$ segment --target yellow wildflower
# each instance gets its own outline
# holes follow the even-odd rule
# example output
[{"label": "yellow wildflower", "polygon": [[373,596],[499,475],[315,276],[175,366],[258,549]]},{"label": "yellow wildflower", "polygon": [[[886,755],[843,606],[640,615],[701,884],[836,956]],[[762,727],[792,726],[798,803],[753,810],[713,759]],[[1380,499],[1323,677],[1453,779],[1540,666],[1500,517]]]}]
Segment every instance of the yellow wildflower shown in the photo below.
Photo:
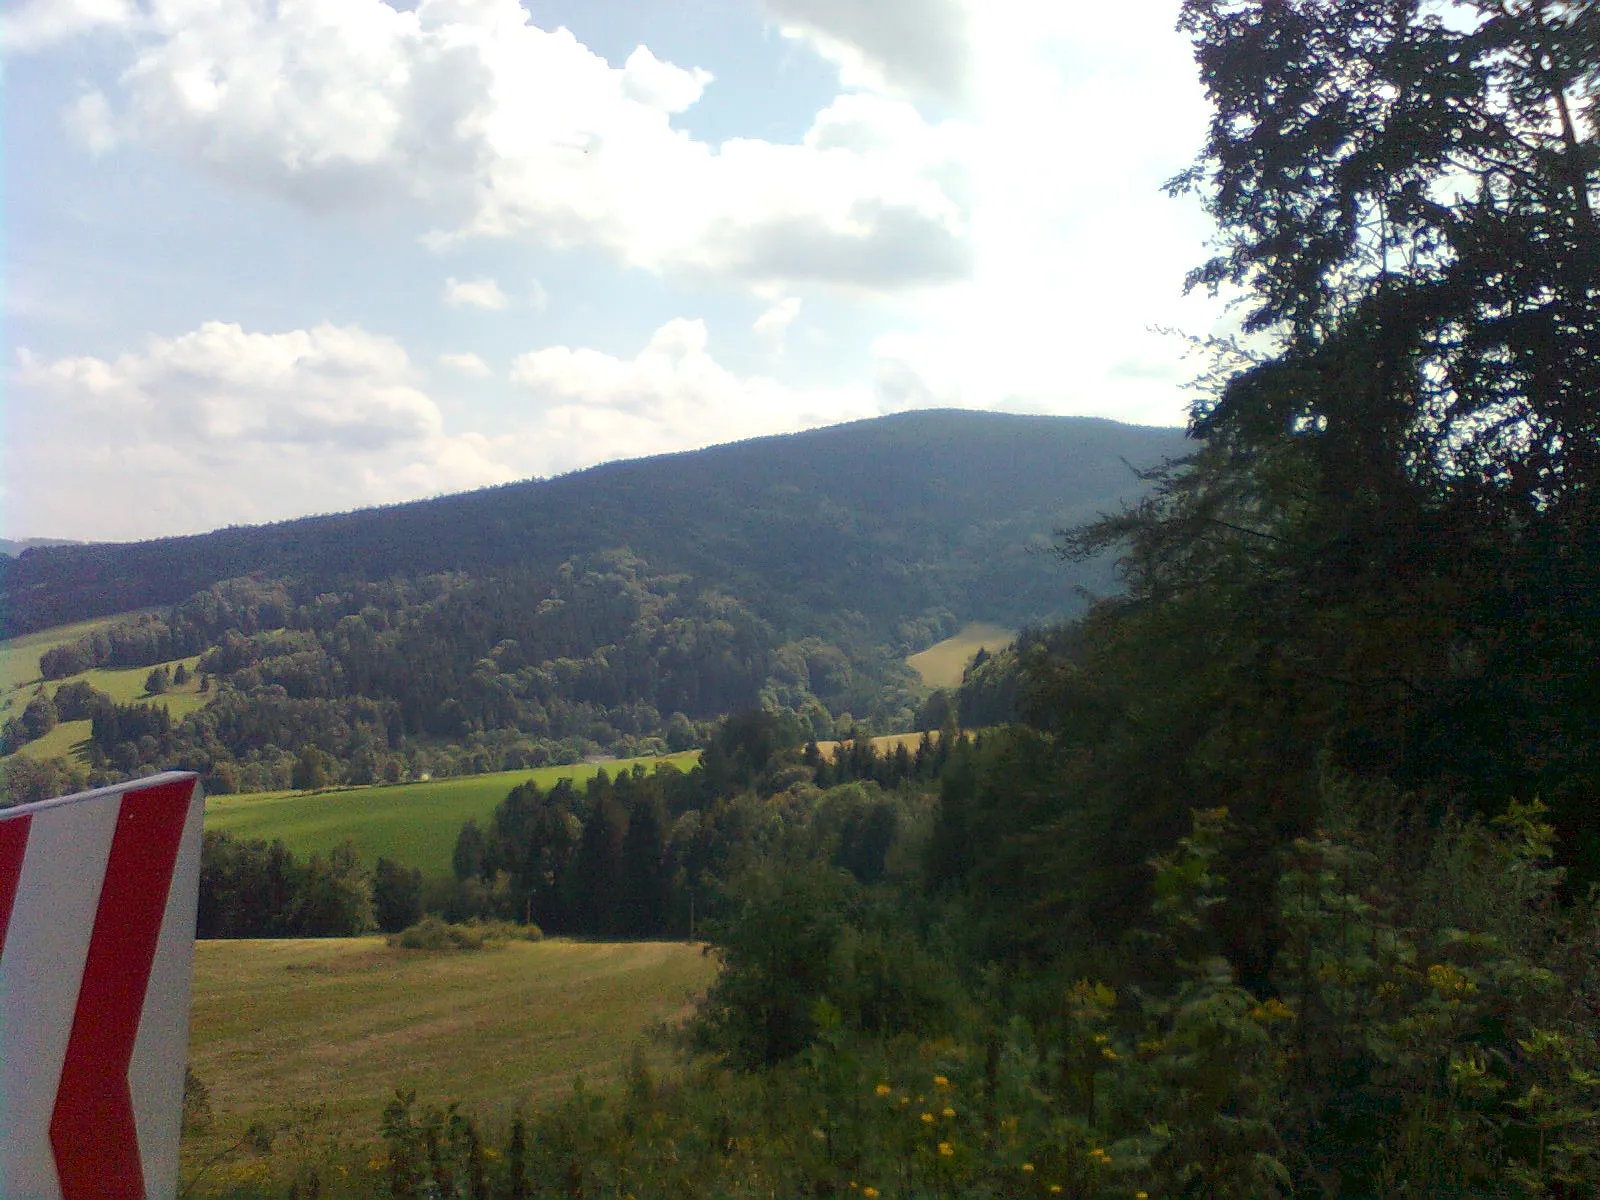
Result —
[{"label": "yellow wildflower", "polygon": [[935,1118],[931,1112],[923,1112],[920,1118],[923,1123],[933,1125]]},{"label": "yellow wildflower", "polygon": [[953,1156],[954,1151],[952,1145],[947,1142],[940,1142],[938,1145],[938,1153],[943,1157],[948,1157]]},{"label": "yellow wildflower", "polygon": [[892,1088],[886,1083],[879,1083],[876,1087],[875,1091],[877,1096],[885,1097],[891,1094]]},{"label": "yellow wildflower", "polygon": [[1034,1170],[1034,1164],[1031,1162],[1023,1162],[1021,1169],[1024,1173],[1032,1173]]},{"label": "yellow wildflower", "polygon": [[1049,1188],[1050,1194],[1060,1194],[1063,1190],[1060,1184],[1052,1184]]},{"label": "yellow wildflower", "polygon": [[862,1191],[862,1195],[869,1200],[875,1200],[879,1195],[879,1191],[875,1187],[867,1186]]},{"label": "yellow wildflower", "polygon": [[1104,1058],[1111,1061],[1117,1061],[1119,1057],[1116,1052],[1109,1047],[1101,1047],[1101,1053]]},{"label": "yellow wildflower", "polygon": [[950,1087],[950,1083],[947,1077],[943,1075],[938,1075],[934,1077],[934,1084],[941,1089],[946,1089]]},{"label": "yellow wildflower", "polygon": [[947,1106],[942,1111],[942,1116],[948,1119],[956,1117],[956,1112],[953,1108]]}]

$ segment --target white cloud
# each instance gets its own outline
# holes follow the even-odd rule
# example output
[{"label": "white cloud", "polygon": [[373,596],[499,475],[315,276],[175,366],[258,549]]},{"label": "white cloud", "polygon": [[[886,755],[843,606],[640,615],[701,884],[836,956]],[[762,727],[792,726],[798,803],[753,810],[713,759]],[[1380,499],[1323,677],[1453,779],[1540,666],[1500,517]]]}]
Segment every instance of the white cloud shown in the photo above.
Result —
[{"label": "white cloud", "polygon": [[971,97],[970,14],[965,0],[765,0],[765,10],[784,35],[806,41],[839,69],[842,82],[849,86],[928,96],[959,107]]},{"label": "white cloud", "polygon": [[532,280],[529,291],[529,303],[533,310],[541,313],[547,310],[549,305],[549,297],[547,291],[538,280]]},{"label": "white cloud", "polygon": [[137,13],[131,0],[24,0],[9,11],[0,15],[0,51],[11,54],[37,51],[60,41],[104,28],[127,28],[135,22]]},{"label": "white cloud", "polygon": [[800,297],[787,297],[777,301],[762,313],[753,324],[752,329],[768,348],[774,352],[781,351],[788,328],[797,317],[803,305]]},{"label": "white cloud", "polygon": [[463,281],[450,277],[446,282],[442,297],[445,304],[452,307],[474,307],[487,310],[503,310],[509,305],[510,299],[493,279],[486,279]]},{"label": "white cloud", "polygon": [[439,355],[439,362],[443,365],[470,377],[479,378],[488,378],[494,373],[477,353],[467,352],[465,353],[447,353]]},{"label": "white cloud", "polygon": [[82,95],[66,112],[65,121],[68,132],[93,155],[98,156],[112,149],[119,139],[109,104],[104,94],[96,89]]},{"label": "white cloud", "polygon": [[[23,350],[13,376],[15,448],[8,453],[7,476],[16,490],[8,517],[12,527],[59,529],[62,536],[135,537],[335,510],[503,481],[519,474],[499,456],[508,448],[479,434],[450,435],[435,402],[416,385],[407,355],[397,343],[355,327],[327,326],[276,334],[249,333],[237,325],[210,322],[177,338],[152,338],[144,349],[109,360],[88,356],[42,360]],[[62,463],[69,463],[82,487],[60,487]]]},{"label": "white cloud", "polygon": [[358,209],[407,197],[441,222],[434,246],[465,236],[528,238],[550,247],[596,246],[626,265],[656,271],[681,270],[749,283],[796,279],[887,289],[958,280],[969,271],[968,220],[960,189],[962,139],[956,126],[927,126],[910,107],[851,116],[893,139],[873,141],[865,127],[841,137],[838,111],[829,109],[802,145],[738,138],[713,146],[673,127],[670,116],[694,104],[712,77],[662,60],[641,46],[617,69],[561,28],[550,32],[532,25],[517,0],[422,0],[409,12],[377,0],[307,0],[271,5],[149,0],[113,108],[124,134],[188,159],[224,178],[315,210]]},{"label": "white cloud", "polygon": [[712,81],[712,74],[699,68],[687,70],[657,59],[647,47],[639,45],[624,63],[622,75],[622,93],[628,100],[668,113],[680,113],[692,106],[701,96],[706,85]]},{"label": "white cloud", "polygon": [[769,378],[739,376],[717,362],[708,351],[708,331],[702,320],[676,319],[662,325],[635,359],[622,359],[585,348],[554,347],[523,354],[514,361],[510,377],[536,404],[539,442],[553,467],[562,468],[596,461],[598,446],[611,458],[689,448],[876,415],[881,410],[872,389],[864,385],[809,389],[794,389]]}]

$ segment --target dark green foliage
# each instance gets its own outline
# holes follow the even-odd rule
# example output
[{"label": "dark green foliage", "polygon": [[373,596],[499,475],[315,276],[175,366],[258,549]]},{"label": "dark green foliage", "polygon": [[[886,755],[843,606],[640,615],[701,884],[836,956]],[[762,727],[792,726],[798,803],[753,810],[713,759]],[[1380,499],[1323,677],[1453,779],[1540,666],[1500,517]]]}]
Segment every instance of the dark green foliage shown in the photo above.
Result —
[{"label": "dark green foliage", "polygon": [[846,906],[854,899],[849,877],[825,867],[768,865],[740,875],[732,886],[728,916],[709,933],[722,959],[722,970],[702,1009],[699,1037],[737,1065],[751,1067],[774,1063],[800,1052],[814,1037],[817,1003],[828,996],[835,947],[847,924]]},{"label": "dark green foliage", "polygon": [[422,875],[418,868],[409,868],[379,856],[374,865],[372,886],[374,918],[378,930],[387,933],[399,932],[416,923],[423,916]]},{"label": "dark green foliage", "polygon": [[87,775],[80,766],[62,758],[38,759],[26,754],[16,754],[7,758],[0,766],[0,807],[40,801],[82,790],[88,785]]},{"label": "dark green foliage", "polygon": [[29,700],[21,715],[7,720],[0,738],[0,752],[10,755],[28,743],[44,736],[56,727],[60,719],[57,706],[50,694],[41,685]]},{"label": "dark green foliage", "polygon": [[641,788],[628,807],[627,831],[622,845],[615,922],[615,932],[622,937],[653,937],[667,932],[666,924],[671,912],[672,866],[668,857],[668,819],[665,805],[658,789]]},{"label": "dark green foliage", "polygon": [[223,833],[206,832],[202,851],[197,934],[203,938],[325,936],[355,936],[374,928],[373,883],[349,842],[335,848],[326,859],[315,855],[302,864],[281,842],[241,841]]},{"label": "dark green foliage", "polygon": [[452,868],[454,876],[460,881],[483,875],[484,871],[486,844],[484,836],[475,819],[469,819],[463,826],[458,836],[452,855]]},{"label": "dark green foliage", "polygon": [[106,694],[95,689],[88,682],[79,680],[63,684],[56,689],[53,697],[60,721],[90,720],[99,712],[110,708],[114,704]]}]

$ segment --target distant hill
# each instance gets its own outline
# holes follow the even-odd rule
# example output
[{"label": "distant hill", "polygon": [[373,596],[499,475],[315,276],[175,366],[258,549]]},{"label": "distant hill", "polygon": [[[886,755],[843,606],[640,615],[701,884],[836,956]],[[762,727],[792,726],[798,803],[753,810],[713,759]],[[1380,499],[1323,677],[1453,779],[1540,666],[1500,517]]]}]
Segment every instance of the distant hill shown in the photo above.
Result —
[{"label": "distant hill", "polygon": [[28,549],[59,546],[83,545],[83,543],[67,539],[33,538],[17,540],[0,538],[0,556],[15,558]]},{"label": "distant hill", "polygon": [[769,618],[790,626],[807,612],[851,611],[879,630],[934,608],[1015,626],[1073,608],[1075,586],[1109,587],[1104,569],[1067,569],[1045,554],[1053,530],[1115,506],[1138,489],[1132,470],[1186,451],[1181,432],[1082,418],[923,411],[690,452],[608,464],[572,474],[389,507],[136,543],[45,547],[0,563],[0,633],[11,636],[90,617],[175,603],[219,581],[252,573],[292,579],[311,587],[449,571],[492,572],[507,568],[549,569],[574,556],[625,547],[660,571],[685,571],[741,594],[763,594]]},{"label": "distant hill", "polygon": [[[1064,564],[1051,553],[1054,532],[1118,507],[1143,487],[1134,469],[1186,451],[1180,433],[1084,419],[922,412],[638,461],[412,504],[143,543],[43,548],[0,562],[4,632],[18,634],[126,612],[39,654],[44,681],[0,725],[0,750],[38,755],[67,740],[91,783],[162,765],[201,770],[210,793],[411,779],[576,762],[594,754],[651,755],[703,745],[712,721],[753,708],[786,715],[813,739],[910,729],[929,694],[905,659],[980,621],[1015,630],[1067,616],[1116,584],[1108,562]],[[128,701],[100,688],[110,677],[144,680],[149,696]]]}]

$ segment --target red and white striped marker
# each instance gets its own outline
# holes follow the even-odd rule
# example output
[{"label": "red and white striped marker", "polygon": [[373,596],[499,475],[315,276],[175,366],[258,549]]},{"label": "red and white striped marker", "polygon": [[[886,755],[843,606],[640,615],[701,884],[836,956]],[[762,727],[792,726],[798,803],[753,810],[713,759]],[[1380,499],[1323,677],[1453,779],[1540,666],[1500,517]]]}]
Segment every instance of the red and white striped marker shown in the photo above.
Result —
[{"label": "red and white striped marker", "polygon": [[135,782],[0,811],[0,1196],[7,1200],[163,1200],[176,1194],[202,829],[202,797],[194,774],[168,773]]}]

